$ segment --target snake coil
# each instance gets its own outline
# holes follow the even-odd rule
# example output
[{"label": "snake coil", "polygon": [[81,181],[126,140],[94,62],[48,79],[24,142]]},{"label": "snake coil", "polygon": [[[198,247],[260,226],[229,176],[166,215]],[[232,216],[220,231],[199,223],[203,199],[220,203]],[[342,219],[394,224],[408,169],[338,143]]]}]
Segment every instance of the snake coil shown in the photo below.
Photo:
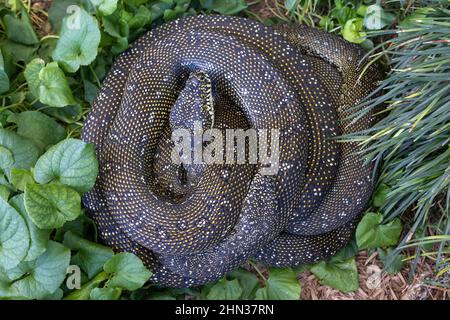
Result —
[{"label": "snake coil", "polygon": [[[367,128],[374,122],[370,113],[356,120],[349,120],[351,108],[373,90],[381,76],[373,65],[360,77],[366,62],[362,60],[364,54],[358,47],[325,32],[299,25],[270,27],[244,18],[207,15],[176,20],[151,31],[136,41],[132,47],[117,58],[99,92],[85,124],[81,138],[95,145],[100,165],[100,172],[94,189],[83,197],[83,201],[87,211],[97,223],[102,240],[115,250],[133,252],[153,271],[152,281],[165,286],[180,287],[199,285],[220,278],[249,259],[254,259],[276,267],[291,266],[318,261],[332,255],[349,241],[359,216],[365,208],[372,191],[372,164],[365,164],[354,142],[337,143],[336,136]],[[228,129],[279,129],[279,171],[273,175],[261,174],[261,164],[236,164],[192,165],[184,167],[171,161],[171,131],[181,126],[191,127],[194,120],[201,120],[203,124],[224,131]]]}]

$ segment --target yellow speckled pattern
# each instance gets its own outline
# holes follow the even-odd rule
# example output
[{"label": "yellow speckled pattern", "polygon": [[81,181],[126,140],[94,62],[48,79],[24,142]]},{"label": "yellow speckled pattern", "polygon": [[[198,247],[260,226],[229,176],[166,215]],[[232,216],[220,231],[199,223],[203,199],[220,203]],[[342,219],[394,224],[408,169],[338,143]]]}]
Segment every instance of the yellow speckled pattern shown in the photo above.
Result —
[{"label": "yellow speckled pattern", "polygon": [[[137,254],[154,273],[150,280],[165,286],[180,287],[199,285],[218,279],[252,257],[274,266],[293,266],[329,257],[345,244],[352,235],[355,223],[367,204],[372,191],[372,165],[364,165],[354,143],[338,143],[334,138],[339,135],[366,128],[373,122],[370,114],[356,121],[347,120],[349,110],[373,89],[380,77],[374,65],[358,80],[364,66],[363,53],[359,48],[327,33],[302,26],[278,26],[274,28],[243,18],[212,15],[183,18],[163,25],[138,39],[131,48],[118,57],[103,84],[85,124],[81,138],[95,145],[100,164],[100,172],[94,189],[82,198],[87,211],[97,224],[102,241],[117,251],[128,251]],[[280,169],[275,176],[263,176],[258,171],[258,164],[233,164],[193,165],[188,168],[190,184],[177,186],[178,166],[171,162],[171,126],[195,121],[204,113],[195,110],[203,110],[208,115],[200,120],[223,131],[228,128],[280,129]]]}]

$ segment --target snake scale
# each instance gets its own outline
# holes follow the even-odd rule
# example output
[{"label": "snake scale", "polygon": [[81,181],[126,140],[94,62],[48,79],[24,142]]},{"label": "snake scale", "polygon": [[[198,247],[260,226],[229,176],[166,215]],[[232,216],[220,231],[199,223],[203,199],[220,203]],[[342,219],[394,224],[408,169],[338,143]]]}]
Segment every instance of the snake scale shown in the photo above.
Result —
[{"label": "snake scale", "polygon": [[[82,138],[95,146],[100,165],[100,172],[93,190],[84,196],[83,202],[89,215],[96,221],[102,241],[117,251],[134,252],[153,272],[151,281],[167,287],[184,287],[200,285],[220,278],[251,258],[274,267],[294,266],[318,261],[334,254],[348,242],[372,192],[372,164],[365,164],[354,142],[338,143],[334,137],[370,127],[374,120],[371,112],[356,120],[350,120],[351,109],[374,89],[381,76],[373,64],[360,76],[366,63],[362,50],[334,35],[301,25],[267,26],[245,18],[213,15],[203,15],[175,20],[148,32],[117,58],[101,87],[83,129]],[[261,164],[180,165],[171,161],[171,132],[178,127],[191,128],[195,120],[200,120],[203,125],[220,129],[279,129],[279,171],[273,175],[261,174]]]}]

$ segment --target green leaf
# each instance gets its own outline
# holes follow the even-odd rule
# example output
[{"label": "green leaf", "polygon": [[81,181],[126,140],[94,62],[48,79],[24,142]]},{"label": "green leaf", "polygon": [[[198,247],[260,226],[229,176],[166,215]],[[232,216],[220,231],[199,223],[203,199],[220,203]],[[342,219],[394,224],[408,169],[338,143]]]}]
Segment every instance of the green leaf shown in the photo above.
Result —
[{"label": "green leaf", "polygon": [[7,177],[6,179],[5,174],[0,171],[0,185],[1,185],[7,188],[12,192],[13,192],[17,191],[15,190],[14,186],[9,183]]},{"label": "green leaf", "polygon": [[42,230],[38,228],[32,221],[26,211],[24,203],[24,194],[19,194],[10,199],[10,203],[17,211],[21,215],[25,222],[30,236],[30,246],[26,255],[23,261],[30,261],[34,260],[46,251],[48,243],[51,230]]},{"label": "green leaf", "polygon": [[122,291],[120,288],[111,288],[107,287],[109,288],[94,288],[90,293],[90,298],[93,300],[117,300],[120,298]]},{"label": "green leaf", "polygon": [[77,121],[81,118],[83,110],[80,104],[72,105],[67,106],[59,108],[49,108],[38,101],[34,106],[39,110],[44,113],[52,117],[60,120],[66,123],[71,124]]},{"label": "green leaf", "polygon": [[56,292],[64,280],[70,260],[70,250],[58,243],[53,241],[49,241],[46,251],[34,261],[30,262],[23,262],[17,267],[13,271],[16,275],[9,285],[8,291],[11,297],[25,297],[31,299],[41,299]]},{"label": "green leaf", "polygon": [[334,23],[332,19],[330,17],[326,16],[323,16],[320,18],[319,25],[322,29],[328,30],[326,31],[333,29],[334,25]]},{"label": "green leaf", "polygon": [[38,93],[39,101],[42,103],[52,107],[63,107],[68,105],[72,105],[76,104],[76,100],[73,96],[64,73],[58,66],[57,62],[53,62],[48,64],[40,70],[39,75],[39,95]]},{"label": "green leaf", "polygon": [[81,193],[89,191],[93,186],[98,173],[98,162],[95,155],[95,151],[93,145],[84,142],[76,139],[67,139],[60,142],[56,145],[50,148],[36,163],[34,173],[35,180],[40,183],[47,183],[54,180],[71,187]]},{"label": "green leaf", "polygon": [[355,18],[348,20],[345,24],[342,31],[343,38],[350,42],[359,44],[365,41],[366,33],[362,30],[363,26],[363,22],[362,19],[358,18]]},{"label": "green leaf", "polygon": [[118,253],[105,263],[104,268],[105,272],[112,274],[112,276],[108,282],[108,286],[120,288],[132,291],[142,287],[151,276],[151,272],[147,270],[140,259],[132,253]]},{"label": "green leaf", "polygon": [[[16,91],[9,94],[8,93],[8,97],[11,103],[14,104],[21,104],[25,101],[26,95],[27,93],[23,91]],[[7,113],[9,117],[9,115],[13,114],[13,112],[9,110],[4,110],[3,112]]]},{"label": "green leaf", "polygon": [[2,146],[0,146],[0,168],[7,168],[11,167],[14,163],[14,158],[12,152],[8,149]]},{"label": "green leaf", "polygon": [[365,5],[359,5],[356,12],[357,15],[363,17],[366,15],[367,9],[368,7]]},{"label": "green leaf", "polygon": [[391,190],[391,189],[388,185],[384,184],[381,184],[375,191],[373,197],[373,205],[376,207],[382,207],[384,204],[386,200],[387,196]]},{"label": "green leaf", "polygon": [[67,221],[75,220],[81,213],[80,195],[75,190],[60,184],[53,183],[44,185],[30,184],[26,185],[25,192],[25,207],[32,221],[41,229],[51,229],[60,227]]},{"label": "green leaf", "polygon": [[97,54],[101,36],[96,20],[83,9],[75,11],[72,15],[64,18],[58,42],[52,56],[54,60],[59,62],[66,71],[71,72],[75,72],[79,69],[80,65],[88,65],[93,62]]},{"label": "green leaf", "polygon": [[56,291],[50,294],[43,297],[42,299],[45,300],[61,300],[63,297],[64,293],[62,289],[60,288],[59,287]]},{"label": "green leaf", "polygon": [[300,297],[301,288],[295,272],[290,268],[281,269],[275,268],[269,268],[269,277],[264,288],[261,288],[256,291],[256,299],[261,300],[298,300]]},{"label": "green leaf", "polygon": [[65,233],[69,231],[78,235],[87,240],[91,241],[95,241],[97,232],[95,228],[95,223],[83,213],[75,220],[66,222],[62,227],[57,229],[54,235],[54,240],[59,242],[63,242],[64,240]]},{"label": "green leaf", "polygon": [[330,15],[331,17],[336,19],[338,20],[338,24],[342,26],[349,20],[356,17],[356,11],[346,4],[339,0],[335,0],[335,7],[331,10]]},{"label": "green leaf", "polygon": [[106,281],[109,277],[108,273],[104,272],[100,272],[100,273],[93,278],[93,279],[86,283],[79,289],[72,292],[63,299],[68,300],[87,300],[90,298],[90,294],[92,290],[98,287],[101,283]]},{"label": "green leaf", "polygon": [[402,231],[402,225],[400,219],[397,218],[382,226],[383,216],[381,213],[376,213],[368,212],[359,223],[356,230],[356,236],[357,244],[360,249],[362,249],[394,246],[397,243]]},{"label": "green leaf", "polygon": [[45,61],[39,58],[35,58],[27,64],[24,73],[25,78],[27,82],[29,90],[35,98],[39,98],[39,90],[40,85],[39,74],[41,70],[45,67]]},{"label": "green leaf", "polygon": [[34,180],[31,172],[28,170],[13,168],[10,173],[10,179],[9,179],[12,185],[16,188],[21,191],[24,191],[25,189],[26,184],[33,183],[34,183]]},{"label": "green leaf", "polygon": [[35,164],[38,157],[40,153],[38,148],[33,141],[23,137],[12,131],[5,129],[0,129],[0,146],[3,147],[0,152],[0,153],[4,154],[7,152],[3,149],[7,149],[12,155],[14,161],[11,165],[8,155],[5,163],[0,162],[0,169],[2,169],[9,178],[11,169],[16,168],[28,170]]},{"label": "green leaf", "polygon": [[1,198],[6,201],[8,201],[9,197],[10,197],[11,191],[8,187],[4,185],[0,185],[0,198]]},{"label": "green leaf", "polygon": [[315,265],[310,268],[310,270],[319,280],[321,284],[326,285],[339,290],[343,292],[350,292],[358,290],[359,286],[358,273],[356,266],[355,258],[351,258],[343,261],[337,261],[332,259],[329,261],[322,261]]},{"label": "green leaf", "polygon": [[238,280],[240,284],[243,291],[240,299],[244,300],[253,299],[256,291],[258,289],[259,285],[259,281],[255,274],[252,273],[243,269],[239,269],[230,273],[230,277]]},{"label": "green leaf", "polygon": [[4,111],[0,111],[0,127],[5,127],[7,123],[7,118],[12,114],[14,114],[9,110],[2,110]]},{"label": "green leaf", "polygon": [[91,82],[87,80],[83,80],[84,90],[84,100],[88,102],[88,103],[92,105],[96,96],[98,91],[98,87]]},{"label": "green leaf", "polygon": [[54,120],[48,116],[37,111],[26,111],[24,112],[18,113],[11,115],[8,119],[9,122],[17,123],[17,133],[22,136],[34,141],[43,151],[47,146],[55,144],[66,137],[65,129]]},{"label": "green leaf", "polygon": [[101,245],[97,243],[91,242],[70,231],[65,233],[64,240],[64,245],[77,252],[72,258],[74,263],[80,266],[87,274],[90,279],[101,271],[105,262],[109,260],[113,255],[113,251],[109,248]]},{"label": "green leaf", "polygon": [[4,200],[0,197],[0,268],[9,269],[16,267],[26,256],[30,245],[30,237],[24,220],[20,214]]},{"label": "green leaf", "polygon": [[102,15],[107,16],[113,13],[117,8],[117,4],[118,0],[90,0],[91,2]]},{"label": "green leaf", "polygon": [[5,61],[5,65],[7,60],[7,59],[11,60],[15,63],[22,62],[28,63],[35,55],[37,50],[37,46],[29,46],[14,42],[8,39],[0,41],[0,47],[2,51]]},{"label": "green leaf", "polygon": [[247,3],[243,0],[200,0],[200,2],[203,8],[217,12],[224,15],[232,15],[238,13],[243,10],[247,8]]},{"label": "green leaf", "polygon": [[354,240],[350,240],[347,244],[347,245],[337,252],[335,256],[333,256],[331,260],[336,261],[342,261],[347,260],[353,257],[355,257],[359,250],[358,246]]},{"label": "green leaf", "polygon": [[243,290],[238,280],[236,279],[229,281],[225,279],[227,278],[223,278],[212,286],[207,296],[207,300],[236,300],[240,298],[243,292]]},{"label": "green leaf", "polygon": [[[133,13],[133,15],[129,21],[128,20],[128,25],[130,29],[139,30],[149,24],[153,21],[153,17],[152,13],[150,9],[142,5]],[[184,11],[185,12],[186,7],[182,6]],[[177,5],[175,8],[179,7]]]},{"label": "green leaf", "polygon": [[385,271],[392,275],[396,274],[402,270],[404,264],[403,260],[406,257],[402,254],[394,253],[392,249],[382,250],[384,249],[378,248],[377,250],[378,256],[385,268]]},{"label": "green leaf", "polygon": [[291,12],[297,5],[297,1],[299,0],[286,0],[284,5],[285,5],[286,10],[289,12]]},{"label": "green leaf", "polygon": [[5,69],[4,61],[2,53],[0,49],[0,94],[2,94],[9,91],[10,85],[9,77],[8,76]]},{"label": "green leaf", "polygon": [[129,35],[130,29],[129,25],[129,21],[132,17],[127,12],[123,11],[116,11],[115,13],[106,17],[102,17],[102,21],[105,32],[114,38],[116,38],[116,41],[123,41],[128,44],[127,39]]},{"label": "green leaf", "polygon": [[32,24],[29,18],[26,10],[23,7],[20,14],[20,18],[18,18],[13,15],[6,15],[3,17],[3,21],[6,28],[7,37],[12,41],[26,45],[33,45],[38,43],[39,41],[33,29]]},{"label": "green leaf", "polygon": [[20,0],[7,0],[7,4],[11,9],[11,11],[15,12],[19,10],[19,9],[23,7],[23,6]]},{"label": "green leaf", "polygon": [[53,28],[53,30],[60,31],[63,21],[64,17],[76,11],[78,7],[82,7],[90,13],[95,13],[92,5],[89,0],[60,0],[56,1],[52,1],[48,13],[49,20]]}]

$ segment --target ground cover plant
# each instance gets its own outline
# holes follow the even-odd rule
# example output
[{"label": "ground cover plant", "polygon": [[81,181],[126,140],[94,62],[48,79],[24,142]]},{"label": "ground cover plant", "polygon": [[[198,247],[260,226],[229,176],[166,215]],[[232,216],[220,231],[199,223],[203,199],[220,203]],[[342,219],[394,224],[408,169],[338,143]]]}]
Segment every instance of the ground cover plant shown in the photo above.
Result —
[{"label": "ground cover plant", "polygon": [[[385,274],[397,274],[406,268],[412,280],[425,258],[433,271],[427,282],[445,294],[450,282],[449,234],[450,132],[449,70],[450,14],[448,1],[345,1],[296,0],[260,2],[200,0],[82,0],[36,1],[6,0],[0,7],[0,299],[13,299],[299,299],[303,292],[298,277],[309,273],[322,285],[347,293],[357,292],[366,284],[358,270],[358,252],[363,250],[367,261],[376,255]],[[372,130],[341,138],[359,140],[369,158],[378,163],[378,186],[369,208],[357,228],[355,238],[333,258],[316,264],[293,269],[266,268],[252,261],[219,281],[199,288],[183,289],[168,289],[146,284],[152,273],[132,253],[115,253],[98,242],[95,225],[84,213],[80,197],[93,186],[99,168],[93,147],[78,139],[83,122],[97,91],[116,56],[128,48],[131,43],[149,29],[176,18],[202,13],[238,14],[260,20],[268,24],[282,22],[301,22],[341,35],[347,40],[362,45],[374,61],[381,63],[388,76],[379,86],[380,95],[363,102],[369,109],[381,104],[386,106],[377,125]],[[82,31],[69,29],[76,11]]]}]

